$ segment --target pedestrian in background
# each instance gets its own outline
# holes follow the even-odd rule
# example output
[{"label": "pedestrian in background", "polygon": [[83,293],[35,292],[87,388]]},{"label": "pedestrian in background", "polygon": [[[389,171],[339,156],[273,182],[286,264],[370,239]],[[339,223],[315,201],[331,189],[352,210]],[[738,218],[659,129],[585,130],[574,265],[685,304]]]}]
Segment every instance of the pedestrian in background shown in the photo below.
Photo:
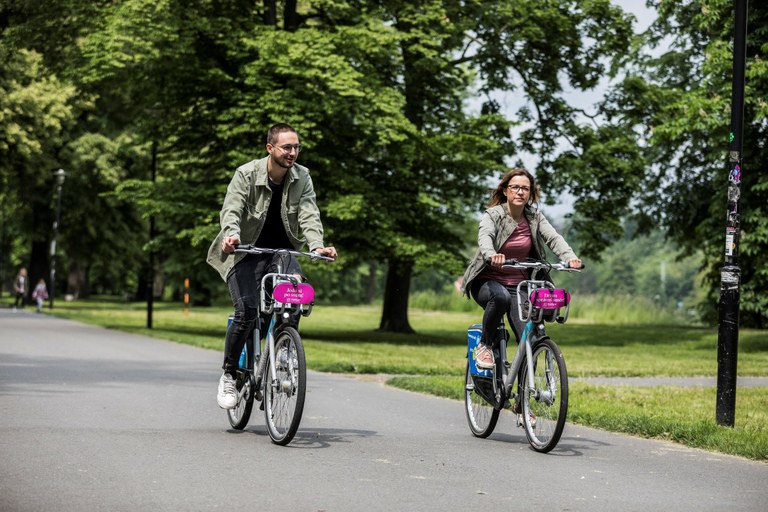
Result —
[{"label": "pedestrian in background", "polygon": [[24,308],[25,303],[25,299],[28,289],[27,271],[25,267],[21,267],[14,281],[14,294],[15,292],[14,312],[19,307]]},{"label": "pedestrian in background", "polygon": [[32,298],[36,301],[37,307],[37,313],[41,313],[44,301],[48,299],[48,293],[46,285],[45,280],[41,278],[34,289],[32,294]]}]

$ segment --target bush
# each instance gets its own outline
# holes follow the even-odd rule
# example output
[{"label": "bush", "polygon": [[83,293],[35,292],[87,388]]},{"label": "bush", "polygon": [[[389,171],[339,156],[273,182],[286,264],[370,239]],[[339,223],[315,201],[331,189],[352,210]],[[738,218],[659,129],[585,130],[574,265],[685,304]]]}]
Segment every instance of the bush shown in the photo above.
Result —
[{"label": "bush", "polygon": [[[569,319],[587,323],[626,324],[696,324],[697,316],[690,313],[688,309],[662,305],[648,298],[623,295],[573,295]],[[470,313],[482,311],[475,301],[459,294],[451,285],[439,293],[424,291],[416,292],[410,295],[409,308],[425,310]]]}]

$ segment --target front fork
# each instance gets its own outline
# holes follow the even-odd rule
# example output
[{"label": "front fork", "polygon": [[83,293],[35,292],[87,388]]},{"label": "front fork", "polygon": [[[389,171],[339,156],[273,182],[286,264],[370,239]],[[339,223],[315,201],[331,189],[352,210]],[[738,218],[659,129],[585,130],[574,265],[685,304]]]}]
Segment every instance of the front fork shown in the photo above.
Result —
[{"label": "front fork", "polygon": [[[281,389],[286,390],[285,384],[278,381],[277,374],[278,354],[275,353],[275,339],[274,334],[275,330],[275,325],[277,321],[277,315],[272,315],[266,337],[266,347],[265,351],[268,351],[269,357],[267,358],[261,358],[262,360],[259,365],[259,372],[256,374],[261,376],[261,380],[259,383],[268,377],[263,374],[265,373],[267,361],[269,365],[269,381],[274,389],[283,388]],[[295,384],[292,378],[291,385]]]}]

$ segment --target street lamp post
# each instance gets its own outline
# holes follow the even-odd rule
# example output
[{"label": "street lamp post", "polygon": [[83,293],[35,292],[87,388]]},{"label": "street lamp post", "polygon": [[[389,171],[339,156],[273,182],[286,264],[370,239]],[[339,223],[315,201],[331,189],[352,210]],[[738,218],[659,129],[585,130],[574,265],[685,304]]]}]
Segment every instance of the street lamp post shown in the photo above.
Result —
[{"label": "street lamp post", "polygon": [[54,305],[55,287],[56,259],[56,246],[60,217],[62,188],[67,174],[63,169],[59,169],[53,173],[56,181],[57,189],[55,216],[53,227],[53,236],[50,247],[51,264],[50,269],[50,281],[49,308],[53,309]]},{"label": "street lamp post", "polygon": [[731,427],[735,426],[735,407],[736,403],[741,271],[738,261],[740,237],[740,210],[739,203],[741,191],[740,185],[743,175],[743,140],[745,75],[747,48],[748,0],[734,0],[735,23],[733,49],[733,64],[728,189],[725,254],[725,264],[722,268],[719,308],[718,347],[717,359],[718,363],[716,403],[716,421],[718,425]]}]

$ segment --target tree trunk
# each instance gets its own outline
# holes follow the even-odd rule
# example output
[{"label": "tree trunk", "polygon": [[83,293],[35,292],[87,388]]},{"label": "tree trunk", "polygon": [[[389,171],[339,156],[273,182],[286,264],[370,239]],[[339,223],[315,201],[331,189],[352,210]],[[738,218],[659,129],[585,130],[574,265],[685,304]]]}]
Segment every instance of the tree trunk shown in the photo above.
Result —
[{"label": "tree trunk", "polygon": [[76,261],[72,261],[69,266],[68,272],[67,287],[65,292],[73,295],[75,299],[88,298],[90,295],[88,279],[88,271],[86,266],[81,263]]},{"label": "tree trunk", "polygon": [[366,299],[365,297],[366,304],[372,304],[376,297],[377,287],[376,285],[377,281],[377,272],[378,266],[376,260],[370,260],[369,263],[369,274],[367,279],[366,294]]},{"label": "tree trunk", "polygon": [[297,6],[297,0],[286,0],[284,8],[284,30],[291,32],[297,31],[300,21],[298,14],[296,10]]},{"label": "tree trunk", "polygon": [[[382,315],[379,331],[405,333],[415,333],[408,321],[408,306],[411,276],[414,264],[414,260],[406,259],[390,258],[387,272]],[[404,89],[405,101],[404,112],[409,121],[420,131],[423,126],[423,90],[417,85],[421,82],[416,78],[418,71],[417,63],[419,58],[410,48],[410,43],[402,40],[401,47],[404,69]],[[397,17],[396,24],[399,31],[405,34],[409,34],[413,28],[411,24]]]},{"label": "tree trunk", "polygon": [[137,282],[134,297],[133,295],[132,300],[140,302],[148,300],[147,287],[149,271],[149,267],[147,263],[146,263],[141,266],[141,270],[139,272],[137,276]]},{"label": "tree trunk", "polygon": [[154,299],[162,300],[165,287],[165,275],[162,263],[162,261],[158,261],[155,265],[153,276],[154,279],[152,288],[153,292]]},{"label": "tree trunk", "polygon": [[414,333],[408,319],[408,306],[410,283],[413,266],[413,261],[390,259],[387,273],[382,316],[380,326],[378,330],[383,332]]},{"label": "tree trunk", "polygon": [[264,24],[272,26],[276,25],[276,0],[263,0],[264,10]]}]

